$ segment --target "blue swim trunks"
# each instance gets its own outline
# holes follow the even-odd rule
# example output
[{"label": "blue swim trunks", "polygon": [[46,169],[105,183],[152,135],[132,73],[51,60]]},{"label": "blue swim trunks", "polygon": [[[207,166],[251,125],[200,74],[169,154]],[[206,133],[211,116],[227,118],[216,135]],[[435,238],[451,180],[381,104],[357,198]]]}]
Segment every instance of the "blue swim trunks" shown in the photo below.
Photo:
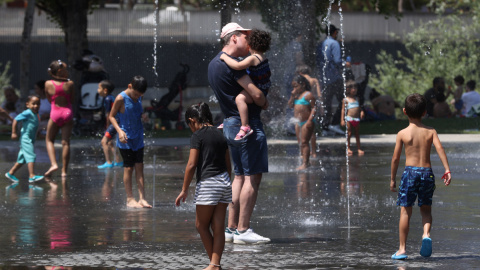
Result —
[{"label": "blue swim trunks", "polygon": [[418,206],[427,205],[432,205],[432,199],[435,188],[435,177],[431,168],[406,166],[401,178],[401,182],[399,188],[397,203],[398,206],[409,207],[414,205],[418,195]]}]

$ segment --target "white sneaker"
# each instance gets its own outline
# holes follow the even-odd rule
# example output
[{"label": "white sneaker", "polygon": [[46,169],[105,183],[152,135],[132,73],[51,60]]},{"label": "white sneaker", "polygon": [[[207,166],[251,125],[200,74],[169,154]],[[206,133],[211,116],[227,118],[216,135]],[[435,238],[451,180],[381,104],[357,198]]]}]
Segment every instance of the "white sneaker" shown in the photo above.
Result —
[{"label": "white sneaker", "polygon": [[227,228],[225,230],[225,242],[233,242],[234,238],[234,233],[236,232],[229,230],[231,229]]},{"label": "white sneaker", "polygon": [[344,136],[345,132],[345,131],[342,130],[339,125],[330,125],[329,124],[328,129],[335,132],[339,134],[343,134]]},{"label": "white sneaker", "polygon": [[243,233],[239,233],[237,229],[234,235],[233,243],[238,244],[263,244],[267,243],[271,241],[270,239],[259,235],[255,233],[254,232],[250,227],[246,232]]}]

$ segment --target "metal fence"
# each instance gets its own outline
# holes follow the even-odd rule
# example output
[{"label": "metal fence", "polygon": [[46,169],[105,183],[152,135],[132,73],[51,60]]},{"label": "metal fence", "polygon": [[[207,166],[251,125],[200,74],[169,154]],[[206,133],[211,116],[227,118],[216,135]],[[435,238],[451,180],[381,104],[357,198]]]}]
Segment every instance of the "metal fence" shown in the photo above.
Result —
[{"label": "metal fence", "polygon": [[[220,28],[220,13],[216,11],[187,11],[183,13],[174,9],[163,9],[158,12],[158,18],[154,10],[133,10],[129,11],[109,9],[97,9],[88,18],[88,38],[92,41],[152,41],[153,37],[157,36],[157,41],[162,43],[171,42],[216,43]],[[345,40],[352,41],[392,41],[391,32],[401,37],[412,30],[413,25],[417,25],[422,21],[434,20],[436,15],[430,14],[406,14],[399,20],[393,17],[387,19],[382,15],[370,13],[343,13],[343,28]],[[24,9],[12,8],[0,8],[0,42],[19,42],[23,29]],[[56,24],[51,22],[45,13],[37,11],[35,13],[32,38],[44,41],[52,40],[56,42],[64,35]],[[240,23],[245,27],[254,27],[267,29],[266,25],[262,22],[260,14],[252,12],[243,12],[232,16],[232,20]],[[340,26],[339,13],[332,13],[330,21],[338,27]]]}]

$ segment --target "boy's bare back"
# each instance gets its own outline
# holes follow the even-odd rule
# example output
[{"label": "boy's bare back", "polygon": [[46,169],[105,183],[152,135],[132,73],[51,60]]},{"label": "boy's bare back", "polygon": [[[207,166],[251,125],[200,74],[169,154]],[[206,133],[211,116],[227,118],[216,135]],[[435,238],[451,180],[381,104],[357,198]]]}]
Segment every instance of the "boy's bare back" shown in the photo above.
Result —
[{"label": "boy's bare back", "polygon": [[[442,147],[439,140],[435,129],[426,126],[422,124],[417,124],[411,123],[408,127],[400,131],[397,135],[397,145],[400,140],[401,144],[405,146],[405,153],[406,159],[405,166],[426,167],[431,167],[430,156],[432,142],[438,150],[437,146]],[[435,141],[438,143],[433,142]]]}]

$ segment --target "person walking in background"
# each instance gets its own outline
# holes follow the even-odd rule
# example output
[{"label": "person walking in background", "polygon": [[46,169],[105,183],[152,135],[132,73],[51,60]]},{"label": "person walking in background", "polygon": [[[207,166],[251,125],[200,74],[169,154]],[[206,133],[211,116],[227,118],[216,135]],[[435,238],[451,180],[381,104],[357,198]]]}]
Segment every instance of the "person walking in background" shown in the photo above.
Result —
[{"label": "person walking in background", "polygon": [[[249,52],[248,48],[247,39],[250,29],[246,29],[235,23],[228,23],[223,28],[220,36],[223,46],[222,50],[210,62],[208,68],[208,79],[218,101],[222,112],[225,117],[223,124],[223,132],[229,146],[234,166],[235,176],[232,185],[232,202],[229,207],[228,227],[225,231],[225,241],[241,244],[254,244],[270,242],[270,240],[255,233],[250,226],[250,221],[255,205],[261,180],[262,174],[268,172],[268,153],[266,137],[260,117],[261,109],[267,107],[266,99],[262,91],[255,86],[245,70],[233,70],[220,59],[222,53],[234,58],[247,56]],[[246,139],[239,142],[234,140],[241,123],[239,112],[235,103],[235,98],[244,88],[255,102],[248,107],[249,124],[254,133]]]},{"label": "person walking in background", "polygon": [[[19,182],[19,180],[14,173],[26,163],[27,163],[29,175],[29,183],[33,183],[37,181],[42,180],[45,176],[34,175],[34,164],[36,157],[34,149],[34,145],[37,134],[39,122],[39,117],[38,113],[40,105],[40,100],[38,96],[28,96],[26,104],[27,109],[15,117],[12,123],[12,132],[11,136],[12,140],[20,139],[20,149],[18,154],[17,161],[14,166],[4,175],[13,182]],[[17,126],[18,122],[22,122],[22,126],[20,138],[17,136]]]},{"label": "person walking in background", "polygon": [[74,91],[74,82],[68,79],[69,76],[68,67],[66,63],[59,60],[51,61],[48,72],[53,79],[46,82],[45,85],[45,90],[47,98],[51,103],[50,119],[48,120],[46,138],[46,145],[47,151],[51,164],[51,166],[44,175],[49,176],[58,169],[58,165],[56,159],[54,144],[55,138],[61,129],[62,155],[62,165],[61,176],[67,176],[68,167],[70,156],[70,139],[73,127],[73,119],[72,104],[75,96]]},{"label": "person walking in background", "polygon": [[299,140],[302,159],[302,164],[295,170],[302,170],[307,169],[310,165],[310,153],[311,149],[309,144],[315,127],[315,114],[316,110],[315,103],[316,103],[315,98],[310,91],[310,85],[307,79],[301,75],[296,75],[292,81],[292,88],[293,88],[291,96],[288,102],[289,107],[294,108],[294,116],[298,121],[296,125],[297,137]]},{"label": "person walking in background", "polygon": [[[144,132],[143,125],[141,120],[143,111],[142,104],[142,97],[147,89],[147,81],[141,76],[134,76],[127,89],[120,93],[116,98],[109,116],[111,122],[118,134],[117,140],[117,144],[123,159],[124,175],[123,179],[127,197],[126,207],[134,208],[153,208],[145,199],[143,163],[144,153]],[[135,171],[136,182],[139,195],[139,201],[135,200],[132,189],[132,179],[133,171]]]},{"label": "person walking in background", "polygon": [[209,266],[203,269],[213,270],[217,270],[221,269],[221,259],[225,244],[225,219],[227,206],[232,200],[232,191],[230,178],[231,172],[231,165],[227,142],[223,135],[218,129],[213,126],[213,120],[212,115],[207,104],[203,102],[199,104],[190,106],[185,113],[185,121],[188,125],[193,133],[191,140],[189,160],[186,167],[182,190],[175,201],[176,206],[185,201],[188,195],[188,190],[196,169],[196,178],[197,180],[194,203],[196,206],[196,228],[200,235],[202,242],[210,260]]},{"label": "person walking in background", "polygon": [[7,124],[11,124],[13,120],[14,117],[19,114],[22,110],[23,105],[13,86],[9,85],[3,87],[4,100],[0,106],[0,121]]},{"label": "person walking in background", "polygon": [[[271,84],[270,80],[271,74],[269,63],[264,53],[269,50],[271,38],[269,33],[258,29],[253,29],[249,35],[247,40],[250,52],[250,56],[239,62],[229,57],[225,54],[220,55],[220,59],[226,63],[231,68],[237,70],[247,70],[247,72],[254,83],[263,93],[266,98]],[[248,104],[252,104],[253,100],[249,94],[244,90],[235,98],[235,100],[240,116],[242,125],[234,140],[241,140],[252,134],[253,132],[248,123]]]},{"label": "person walking in background", "polygon": [[[333,24],[329,24],[326,28],[327,37],[322,44],[318,46],[316,51],[318,70],[320,72],[319,76],[322,85],[324,108],[325,115],[322,124],[323,129],[327,130],[331,130],[337,133],[343,134],[343,130],[339,128],[340,120],[341,103],[343,99],[343,85],[344,81],[342,75],[342,67],[341,50],[339,42],[336,40],[338,36],[338,29]],[[332,109],[332,101],[333,97],[337,97],[338,105],[335,113]]]},{"label": "person walking in background", "polygon": [[424,257],[429,257],[432,253],[432,242],[430,233],[432,224],[432,217],[431,213],[432,199],[435,188],[435,178],[431,166],[430,155],[432,143],[433,144],[444,167],[445,171],[442,177],[446,186],[450,185],[451,179],[451,175],[447,157],[435,129],[425,126],[421,120],[426,112],[427,102],[425,97],[416,93],[408,96],[405,100],[405,107],[403,111],[407,116],[409,120],[409,126],[398,133],[396,139],[396,143],[391,163],[391,173],[390,190],[396,193],[396,175],[399,164],[403,146],[405,146],[405,170],[402,175],[398,193],[397,205],[401,207],[399,226],[399,249],[393,254],[391,258],[397,260],[407,259],[406,244],[409,231],[409,225],[413,206],[418,196],[418,204],[422,218],[422,223],[423,231],[420,255]]},{"label": "person walking in background", "polygon": [[[106,161],[104,164],[97,166],[100,169],[116,167],[123,167],[123,162],[120,162],[120,155],[116,155],[116,148],[113,139],[117,133],[115,128],[110,122],[109,115],[115,99],[112,94],[115,88],[112,82],[108,80],[102,80],[98,85],[98,89],[97,91],[100,96],[104,97],[104,107],[106,118],[106,131],[101,141],[102,148],[105,156]],[[116,161],[117,162],[113,163],[110,154],[110,152]]]}]

